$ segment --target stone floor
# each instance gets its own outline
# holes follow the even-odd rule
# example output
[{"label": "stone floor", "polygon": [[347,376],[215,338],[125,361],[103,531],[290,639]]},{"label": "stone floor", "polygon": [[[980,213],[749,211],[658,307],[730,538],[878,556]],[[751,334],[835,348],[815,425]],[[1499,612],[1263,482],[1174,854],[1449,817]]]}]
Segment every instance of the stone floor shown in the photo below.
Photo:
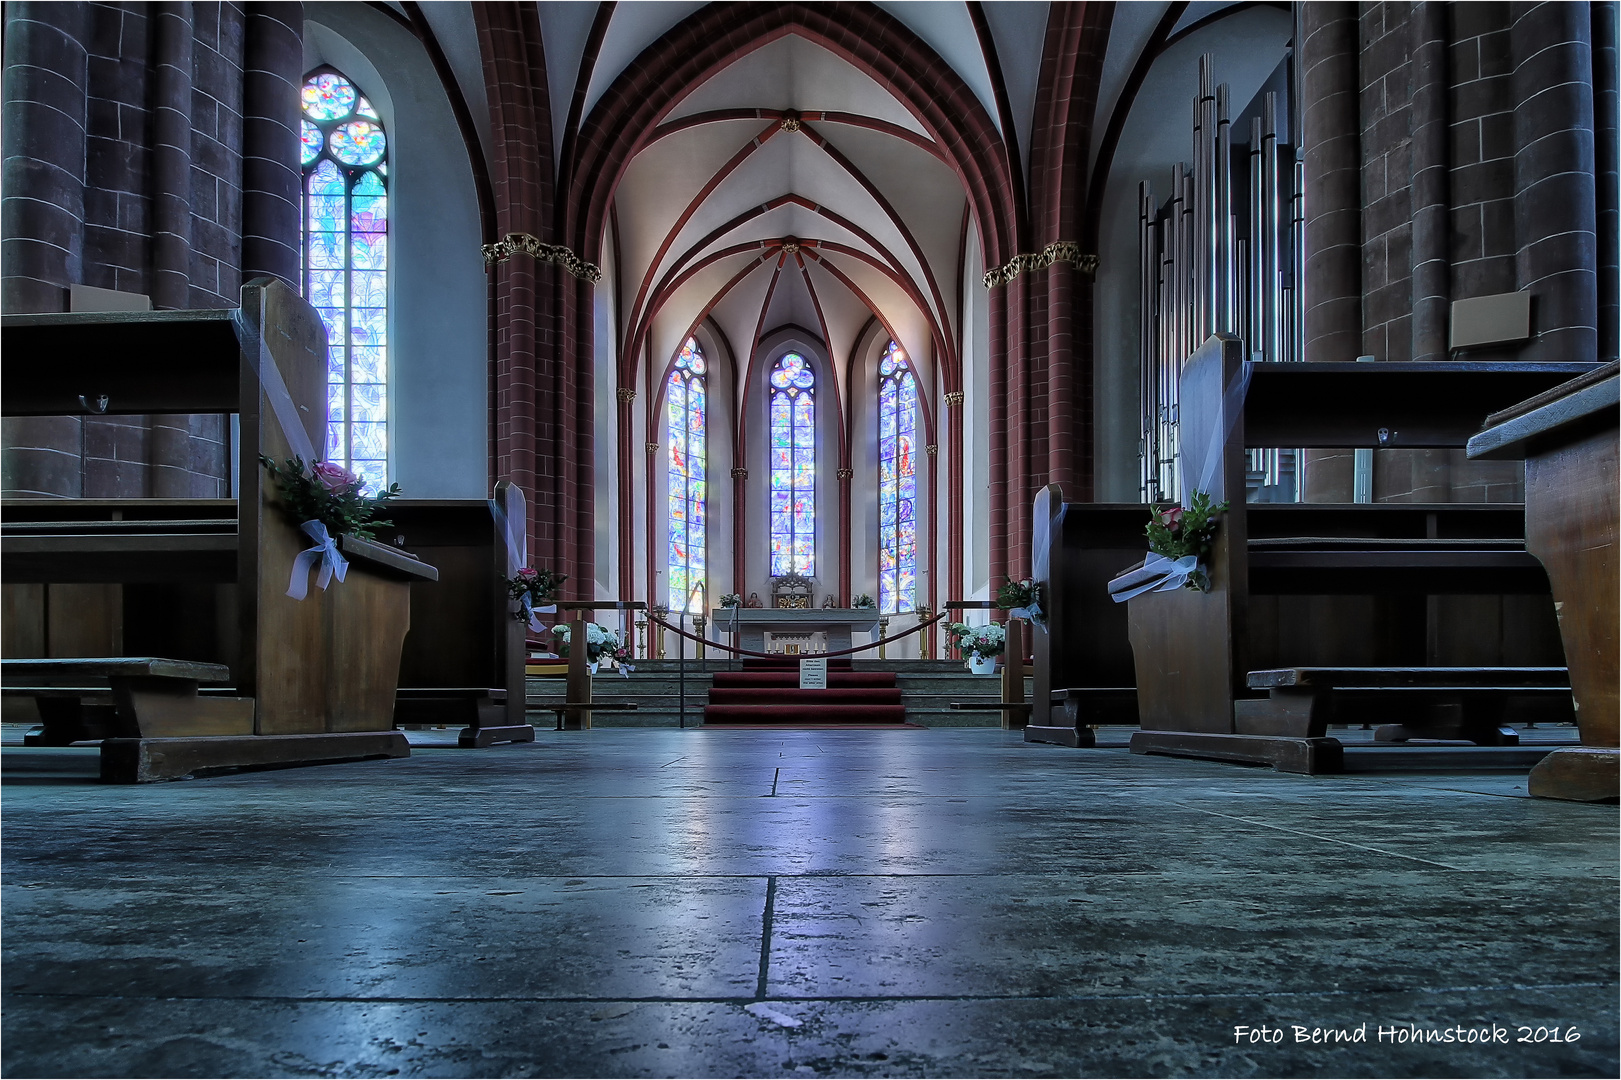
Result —
[{"label": "stone floor", "polygon": [[[94,750],[4,750],[3,1069],[4,1076],[1617,1076],[1617,808],[1530,801],[1517,773],[1302,777],[1229,766],[1022,743],[1015,731],[603,731],[541,734],[538,743],[476,751],[420,746],[411,758],[119,788],[90,783]],[[1492,1033],[1507,1042],[1398,1042],[1385,1032]],[[1365,1043],[1297,1042],[1295,1027],[1365,1033]]]}]

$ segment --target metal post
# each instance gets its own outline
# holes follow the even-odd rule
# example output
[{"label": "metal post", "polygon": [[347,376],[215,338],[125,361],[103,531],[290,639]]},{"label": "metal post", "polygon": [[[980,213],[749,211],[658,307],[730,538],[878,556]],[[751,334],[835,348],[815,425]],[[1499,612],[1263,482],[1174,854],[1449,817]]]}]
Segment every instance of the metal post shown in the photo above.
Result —
[{"label": "metal post", "polygon": [[[679,710],[679,727],[685,729],[685,687],[686,661],[684,645],[686,639],[682,634],[678,634],[678,665],[679,669],[678,684]],[[684,609],[678,613],[678,628],[684,632],[687,613]]]}]

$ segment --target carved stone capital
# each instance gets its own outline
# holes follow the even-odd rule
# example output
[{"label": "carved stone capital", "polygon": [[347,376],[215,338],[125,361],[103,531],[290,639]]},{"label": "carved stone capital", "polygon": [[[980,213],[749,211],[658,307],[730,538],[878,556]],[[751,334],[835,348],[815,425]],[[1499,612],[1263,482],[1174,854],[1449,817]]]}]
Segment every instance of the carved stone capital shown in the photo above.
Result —
[{"label": "carved stone capital", "polygon": [[843,480],[847,480],[853,478],[853,469],[849,468],[839,468],[836,474],[838,479]]},{"label": "carved stone capital", "polygon": [[484,258],[490,264],[505,260],[518,253],[528,254],[538,261],[556,264],[575,277],[590,284],[598,284],[602,275],[601,268],[581,258],[564,246],[546,244],[530,233],[509,233],[499,241],[480,247]]},{"label": "carved stone capital", "polygon": [[984,287],[991,288],[1007,284],[1024,272],[1045,269],[1059,262],[1068,263],[1087,276],[1094,276],[1099,266],[1098,254],[1084,252],[1076,241],[1055,241],[1044,248],[1040,253],[1017,255],[1003,265],[987,271],[983,278]]},{"label": "carved stone capital", "polygon": [[780,121],[781,130],[791,133],[798,132],[801,128],[801,121],[798,113],[792,110],[788,110],[783,116]]},{"label": "carved stone capital", "polygon": [[622,403],[628,404],[634,400],[636,396],[636,390],[632,387],[618,387],[617,392],[618,400]]},{"label": "carved stone capital", "polygon": [[945,393],[944,398],[945,404],[947,408],[961,406],[964,401],[964,391],[952,391]]},{"label": "carved stone capital", "polygon": [[659,449],[659,443],[650,441],[645,444],[645,450],[650,455],[656,454]]},{"label": "carved stone capital", "polygon": [[931,457],[936,456],[938,448],[937,444],[931,444],[926,444],[924,448],[927,454]]},{"label": "carved stone capital", "polygon": [[734,480],[747,480],[749,474],[746,468],[737,467],[731,470],[731,474]]}]

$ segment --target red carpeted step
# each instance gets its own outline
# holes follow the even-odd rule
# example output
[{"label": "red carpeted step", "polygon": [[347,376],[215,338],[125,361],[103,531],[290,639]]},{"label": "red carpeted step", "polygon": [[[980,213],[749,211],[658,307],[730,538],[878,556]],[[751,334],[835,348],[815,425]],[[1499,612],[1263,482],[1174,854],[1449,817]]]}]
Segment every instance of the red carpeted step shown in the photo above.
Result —
[{"label": "red carpeted step", "polygon": [[906,711],[902,705],[847,705],[782,703],[775,705],[707,705],[704,714],[706,724],[797,724],[820,723],[905,723]]},{"label": "red carpeted step", "polygon": [[[762,688],[769,687],[798,689],[798,671],[745,671],[738,672],[716,671],[713,676],[713,685],[718,688]],[[828,681],[831,688],[873,687],[878,688],[891,688],[897,685],[895,673],[891,672],[858,672],[833,670],[829,672]]]},{"label": "red carpeted step", "polygon": [[[744,658],[743,665],[745,670],[785,670],[798,671],[801,657],[788,657],[781,659]],[[836,658],[827,660],[829,671],[852,669],[852,661],[847,658]]]},{"label": "red carpeted step", "polygon": [[822,690],[805,690],[781,688],[712,688],[708,703],[715,705],[846,704],[902,705],[902,694],[898,688],[833,688]]}]

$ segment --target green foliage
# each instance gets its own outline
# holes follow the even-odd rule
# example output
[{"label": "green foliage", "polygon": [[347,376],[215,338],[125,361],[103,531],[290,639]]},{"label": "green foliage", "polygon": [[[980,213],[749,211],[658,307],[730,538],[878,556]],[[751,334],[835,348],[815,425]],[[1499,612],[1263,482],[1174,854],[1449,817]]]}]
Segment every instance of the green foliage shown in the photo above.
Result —
[{"label": "green foliage", "polygon": [[292,516],[298,521],[319,520],[334,535],[346,534],[365,539],[374,539],[377,527],[392,525],[391,521],[377,517],[388,501],[401,495],[398,483],[370,497],[365,495],[363,482],[339,466],[328,462],[315,462],[307,469],[301,457],[293,457],[280,466],[266,455],[261,455],[261,461],[270,473]]},{"label": "green foliage", "polygon": [[1011,578],[998,590],[997,601],[998,606],[1004,609],[1029,608],[1039,603],[1039,587],[1031,578],[1015,583]]},{"label": "green foliage", "polygon": [[[1155,509],[1145,531],[1151,552],[1172,559],[1180,559],[1190,555],[1197,556],[1202,567],[1208,560],[1219,525],[1218,516],[1227,511],[1229,505],[1226,501],[1212,505],[1209,493],[1193,492],[1186,509],[1177,506]],[[1185,587],[1209,591],[1209,579],[1202,569],[1189,576]]]}]

